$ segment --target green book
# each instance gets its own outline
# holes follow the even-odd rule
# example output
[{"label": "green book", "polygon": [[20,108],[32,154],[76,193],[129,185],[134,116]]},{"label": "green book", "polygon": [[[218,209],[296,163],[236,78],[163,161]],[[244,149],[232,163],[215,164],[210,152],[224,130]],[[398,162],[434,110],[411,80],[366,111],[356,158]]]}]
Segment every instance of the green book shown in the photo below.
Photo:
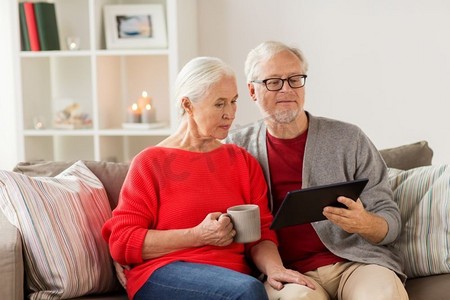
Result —
[{"label": "green book", "polygon": [[20,23],[21,43],[21,49],[24,51],[31,51],[30,38],[29,39],[28,29],[26,21],[26,17],[25,13],[24,4],[25,3],[21,2],[19,4],[19,15]]},{"label": "green book", "polygon": [[39,38],[40,46],[42,51],[55,50],[60,50],[60,46],[59,39],[57,23],[55,7],[54,3],[40,2],[35,2],[34,7]]}]

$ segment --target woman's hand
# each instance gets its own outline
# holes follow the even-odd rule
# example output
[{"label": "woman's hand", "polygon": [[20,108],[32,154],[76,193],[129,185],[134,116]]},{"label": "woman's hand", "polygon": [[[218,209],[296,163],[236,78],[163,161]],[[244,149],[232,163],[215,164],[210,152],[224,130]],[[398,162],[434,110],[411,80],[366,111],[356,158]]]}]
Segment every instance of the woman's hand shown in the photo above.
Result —
[{"label": "woman's hand", "polygon": [[276,267],[269,271],[267,275],[267,281],[275,290],[280,290],[284,287],[284,283],[294,283],[306,286],[312,289],[316,289],[313,283],[304,275],[296,271],[282,267]]},{"label": "woman's hand", "polygon": [[194,235],[196,236],[199,241],[199,245],[203,246],[203,245],[226,246],[232,243],[234,237],[236,233],[234,229],[230,219],[225,216],[220,219],[221,213],[219,212],[208,214],[205,218],[200,224],[193,228]]},{"label": "woman's hand", "polygon": [[219,218],[222,213],[218,212],[208,214],[202,222],[196,226],[191,228],[185,229],[159,230],[148,230],[144,240],[144,243],[142,249],[142,258],[145,260],[163,256],[172,252],[195,247],[199,247],[207,245],[224,246],[231,244],[236,233],[230,219],[226,217]]}]

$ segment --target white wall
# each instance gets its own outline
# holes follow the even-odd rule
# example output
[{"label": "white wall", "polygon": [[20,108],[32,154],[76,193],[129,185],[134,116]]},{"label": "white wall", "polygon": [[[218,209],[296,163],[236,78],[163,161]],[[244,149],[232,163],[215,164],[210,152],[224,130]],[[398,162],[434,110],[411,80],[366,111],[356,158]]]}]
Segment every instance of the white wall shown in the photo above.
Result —
[{"label": "white wall", "polygon": [[[358,125],[367,133],[378,148],[391,147],[426,139],[435,152],[433,164],[450,163],[450,2],[438,0],[395,0],[345,0],[341,1],[323,0],[198,0],[199,32],[199,47],[201,55],[212,55],[220,57],[232,65],[237,73],[240,94],[238,116],[235,125],[243,126],[259,118],[259,112],[247,95],[243,66],[247,52],[264,40],[278,40],[302,48],[308,59],[310,66],[307,88],[306,108],[313,114],[327,116],[349,121]],[[14,98],[14,54],[17,50],[12,41],[15,29],[10,24],[16,1],[0,1],[0,24],[3,34],[0,50],[0,138],[0,169],[11,169],[17,161],[18,154]]]},{"label": "white wall", "polygon": [[0,148],[0,169],[11,170],[18,160],[18,151],[16,131],[17,133],[15,97],[14,90],[15,79],[13,55],[13,51],[17,51],[14,46],[13,42],[13,37],[14,31],[11,25],[12,21],[13,6],[16,2],[9,1],[0,1],[0,28],[2,28],[2,36],[0,46],[0,139],[1,143]]},{"label": "white wall", "polygon": [[306,109],[314,114],[345,120],[360,126],[380,149],[426,140],[434,150],[433,164],[450,163],[450,5],[449,1],[429,0],[380,0],[376,1],[362,0],[335,1],[331,0],[213,0],[199,0],[199,21],[200,55],[219,56],[236,69],[239,88],[238,113],[235,125],[244,125],[259,118],[259,111],[249,99],[244,76],[243,65],[247,52],[264,40],[277,40],[302,48],[310,64],[306,90]]}]

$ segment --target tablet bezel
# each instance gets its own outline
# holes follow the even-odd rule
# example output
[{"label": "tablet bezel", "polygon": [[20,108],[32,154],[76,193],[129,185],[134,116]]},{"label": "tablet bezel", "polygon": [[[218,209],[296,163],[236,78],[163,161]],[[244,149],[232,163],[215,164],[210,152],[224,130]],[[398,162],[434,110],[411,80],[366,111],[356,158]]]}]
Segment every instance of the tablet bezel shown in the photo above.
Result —
[{"label": "tablet bezel", "polygon": [[285,197],[272,222],[270,229],[278,229],[290,226],[320,221],[326,219],[322,212],[324,207],[329,206],[341,207],[345,208],[347,207],[336,200],[340,196],[348,197],[356,201],[364,189],[368,181],[368,178],[347,181],[312,187],[288,192]]}]

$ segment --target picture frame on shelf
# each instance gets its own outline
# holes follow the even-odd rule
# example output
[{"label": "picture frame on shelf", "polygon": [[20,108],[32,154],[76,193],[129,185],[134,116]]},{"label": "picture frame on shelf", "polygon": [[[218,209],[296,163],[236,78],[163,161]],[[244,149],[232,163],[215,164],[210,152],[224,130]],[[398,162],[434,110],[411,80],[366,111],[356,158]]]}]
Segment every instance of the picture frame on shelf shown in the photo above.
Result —
[{"label": "picture frame on shelf", "polygon": [[104,21],[106,44],[106,49],[162,49],[167,48],[167,35],[164,8],[162,4],[136,4],[132,5],[104,5]]}]

